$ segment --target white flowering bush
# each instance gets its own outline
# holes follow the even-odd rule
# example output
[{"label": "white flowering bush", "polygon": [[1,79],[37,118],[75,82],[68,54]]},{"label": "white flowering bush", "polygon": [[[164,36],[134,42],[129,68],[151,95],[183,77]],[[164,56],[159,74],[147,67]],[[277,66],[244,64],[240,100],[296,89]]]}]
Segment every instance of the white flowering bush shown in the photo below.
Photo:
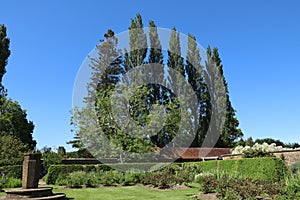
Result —
[{"label": "white flowering bush", "polygon": [[289,150],[293,150],[290,148],[284,148],[281,146],[276,146],[276,144],[274,143],[270,144],[264,143],[263,144],[255,143],[252,147],[248,146],[242,147],[244,146],[238,146],[233,149],[232,154],[244,154],[244,153],[252,150],[253,151],[271,152],[278,151]]}]

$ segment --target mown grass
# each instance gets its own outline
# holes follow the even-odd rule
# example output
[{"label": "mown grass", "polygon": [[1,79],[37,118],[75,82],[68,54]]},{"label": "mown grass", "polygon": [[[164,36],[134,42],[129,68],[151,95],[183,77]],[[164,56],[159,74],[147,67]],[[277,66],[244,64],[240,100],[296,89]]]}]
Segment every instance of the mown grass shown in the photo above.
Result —
[{"label": "mown grass", "polygon": [[[124,187],[111,187],[93,188],[71,189],[57,189],[59,188],[53,189],[54,193],[65,193],[68,198],[78,200],[105,200],[109,199],[120,200],[141,200],[139,199],[148,200],[160,199],[167,200],[190,200],[194,198],[192,196],[199,193],[199,187],[194,186],[190,188],[185,189],[165,190],[159,190],[151,188],[140,186],[126,186]],[[4,196],[6,193],[0,193],[0,196]]]},{"label": "mown grass", "polygon": [[158,199],[169,200],[186,200],[193,199],[192,195],[199,193],[199,189],[194,187],[193,188],[173,190],[163,190],[165,191],[139,186],[128,186],[124,187],[112,187],[94,188],[74,189],[58,190],[54,190],[54,192],[58,193],[62,192],[66,194],[68,198],[72,198],[78,200],[84,200],[88,199],[90,200],[94,199],[101,200],[113,199],[116,200],[141,200],[139,199],[148,200]]}]

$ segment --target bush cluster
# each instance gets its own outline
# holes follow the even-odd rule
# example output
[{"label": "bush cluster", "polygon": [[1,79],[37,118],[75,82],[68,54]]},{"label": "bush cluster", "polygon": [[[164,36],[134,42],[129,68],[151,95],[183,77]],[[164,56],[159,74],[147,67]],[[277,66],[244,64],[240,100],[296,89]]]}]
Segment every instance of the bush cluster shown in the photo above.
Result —
[{"label": "bush cluster", "polygon": [[5,188],[15,188],[20,187],[22,186],[22,182],[21,179],[19,179],[3,176],[4,177],[0,177],[0,189]]},{"label": "bush cluster", "polygon": [[216,173],[202,173],[195,176],[195,182],[200,183],[200,191],[204,193],[211,193],[215,192],[218,193],[218,199],[243,199],[252,200],[257,199],[258,196],[263,197],[268,197],[275,200],[300,199],[300,173],[287,175],[284,179],[280,180],[261,180],[250,178],[244,178],[237,174],[230,174],[222,172]]},{"label": "bush cluster", "polygon": [[270,196],[274,197],[282,194],[282,188],[286,185],[282,182],[257,180],[248,178],[242,178],[238,176],[234,175],[234,176],[224,173],[222,175],[210,174],[205,175],[198,177],[197,182],[200,183],[200,189],[203,193],[207,193],[218,192],[218,199],[252,199],[258,196]]},{"label": "bush cluster", "polygon": [[104,165],[95,165],[97,166],[90,165],[86,166],[76,165],[63,165],[51,166],[49,169],[49,173],[46,177],[46,181],[54,184],[60,185],[64,185],[70,187],[80,187],[83,185],[91,187],[94,187],[98,185],[110,185],[115,184],[128,185],[135,184],[139,183],[147,185],[149,184],[161,188],[167,188],[172,186],[176,184],[181,184],[185,182],[192,182],[195,174],[202,172],[201,168],[195,163],[187,164],[183,164],[173,163],[160,170],[152,172],[145,173],[141,172],[125,172],[112,169]]}]

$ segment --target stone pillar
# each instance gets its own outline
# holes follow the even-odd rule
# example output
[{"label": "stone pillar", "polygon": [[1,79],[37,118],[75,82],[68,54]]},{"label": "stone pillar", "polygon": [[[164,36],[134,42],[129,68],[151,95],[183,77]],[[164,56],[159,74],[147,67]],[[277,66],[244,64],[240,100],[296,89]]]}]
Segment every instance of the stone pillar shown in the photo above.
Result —
[{"label": "stone pillar", "polygon": [[25,189],[38,188],[38,184],[40,173],[41,158],[41,154],[25,154],[23,164],[22,183],[22,188]]}]

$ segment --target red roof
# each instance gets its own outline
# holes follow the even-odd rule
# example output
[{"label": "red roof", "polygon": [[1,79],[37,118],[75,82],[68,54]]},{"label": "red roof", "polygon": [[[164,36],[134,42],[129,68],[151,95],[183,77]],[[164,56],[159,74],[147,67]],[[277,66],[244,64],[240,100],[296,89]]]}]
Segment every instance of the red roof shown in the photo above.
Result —
[{"label": "red roof", "polygon": [[164,148],[166,149],[161,149],[160,154],[163,158],[170,159],[174,158],[189,159],[198,159],[210,157],[219,157],[226,154],[230,154],[231,153],[231,149],[229,148]]}]

